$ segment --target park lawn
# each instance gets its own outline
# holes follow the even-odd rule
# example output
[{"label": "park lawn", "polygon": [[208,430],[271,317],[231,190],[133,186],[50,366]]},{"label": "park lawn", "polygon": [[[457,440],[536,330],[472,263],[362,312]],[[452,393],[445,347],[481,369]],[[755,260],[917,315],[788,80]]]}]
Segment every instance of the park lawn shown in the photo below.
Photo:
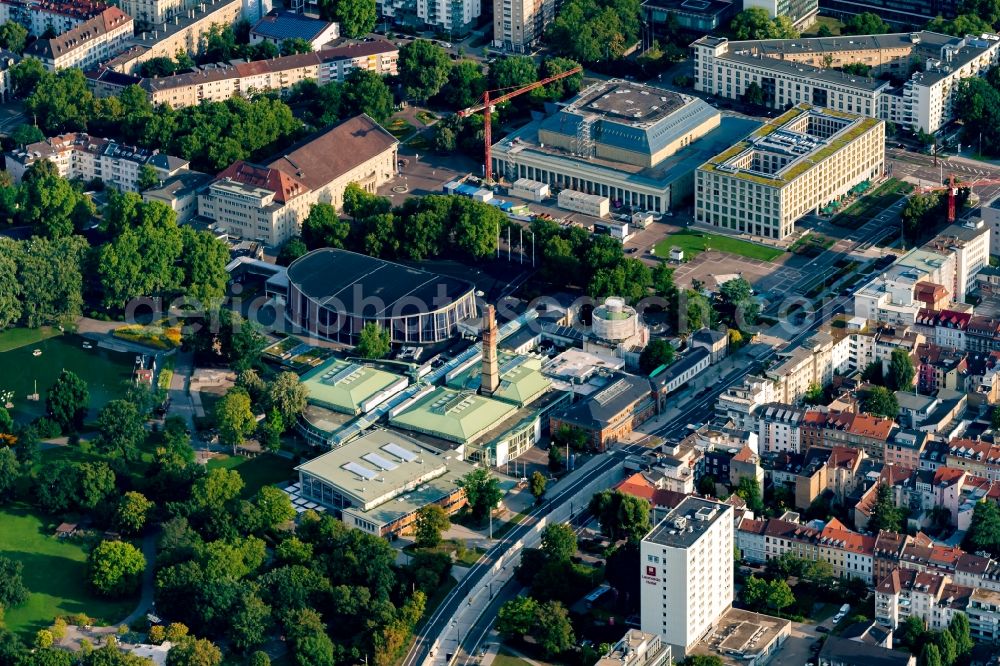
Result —
[{"label": "park lawn", "polygon": [[824,25],[831,31],[832,35],[840,35],[844,24],[836,18],[823,16],[817,16],[815,21],[809,29],[803,33],[803,37],[811,37],[816,36],[820,28]]},{"label": "park lawn", "polygon": [[251,459],[240,456],[218,456],[211,459],[207,464],[208,469],[220,468],[233,469],[239,472],[245,485],[241,494],[245,499],[253,496],[261,487],[290,482],[296,480],[295,463],[291,460],[281,456],[265,453]]},{"label": "park lawn", "polygon": [[82,544],[69,540],[60,540],[53,536],[56,521],[46,521],[23,508],[8,508],[0,512],[0,555],[22,562],[24,582],[32,593],[24,605],[6,610],[6,624],[8,628],[28,639],[37,631],[50,625],[56,616],[85,612],[100,624],[114,624],[126,616],[135,608],[136,598],[119,601],[104,600],[91,594],[86,585],[86,553]]},{"label": "park lawn", "polygon": [[492,663],[498,666],[529,666],[529,662],[512,654],[505,648],[500,648],[500,649],[494,658]]},{"label": "park lawn", "polygon": [[783,250],[725,236],[697,231],[681,231],[667,236],[655,246],[656,255],[661,258],[668,258],[671,247],[677,246],[684,250],[685,260],[690,259],[708,248],[714,250],[769,262],[784,254]]},{"label": "park lawn", "polygon": [[0,353],[9,351],[45,340],[62,334],[57,328],[46,326],[34,329],[28,328],[15,328],[0,332]]}]

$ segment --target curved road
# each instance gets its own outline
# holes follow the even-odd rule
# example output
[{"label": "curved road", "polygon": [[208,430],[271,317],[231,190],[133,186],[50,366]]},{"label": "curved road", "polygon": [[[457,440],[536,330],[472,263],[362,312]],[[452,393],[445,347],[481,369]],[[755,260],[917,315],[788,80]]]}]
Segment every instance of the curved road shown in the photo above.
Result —
[{"label": "curved road", "polygon": [[401,666],[416,666],[429,656],[430,645],[447,630],[448,622],[468,596],[477,592],[483,578],[495,565],[506,557],[510,548],[531,531],[539,519],[567,503],[582,489],[593,480],[621,463],[622,452],[618,451],[604,456],[584,474],[580,474],[545,502],[531,510],[523,521],[511,530],[480,558],[439,606],[417,634],[413,643]]}]

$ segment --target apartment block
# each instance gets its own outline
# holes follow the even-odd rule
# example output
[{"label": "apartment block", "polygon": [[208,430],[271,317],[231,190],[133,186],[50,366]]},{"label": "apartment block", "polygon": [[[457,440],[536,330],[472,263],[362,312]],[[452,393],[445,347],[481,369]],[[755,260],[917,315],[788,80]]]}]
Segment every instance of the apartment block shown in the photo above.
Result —
[{"label": "apartment block", "polygon": [[[755,84],[762,89],[766,106],[776,109],[805,102],[818,106],[887,120],[915,131],[935,132],[954,118],[954,102],[959,82],[965,78],[980,75],[997,63],[1000,53],[1000,36],[989,34],[977,36],[954,37],[926,31],[867,36],[800,38],[792,40],[732,41],[706,35],[692,44],[695,54],[695,89],[731,99],[741,99],[750,85]],[[837,69],[854,63],[872,67],[870,76],[862,76]],[[897,87],[882,78],[883,74],[907,80]],[[909,75],[911,63],[919,63],[921,70]]]},{"label": "apartment block", "polygon": [[876,586],[876,621],[886,627],[895,630],[911,616],[919,617],[932,632],[947,628],[956,613],[966,611],[974,589],[954,584],[948,575],[909,569],[896,569]]},{"label": "apartment block", "polygon": [[366,115],[360,115],[313,135],[262,164],[239,161],[224,170],[198,198],[198,214],[214,221],[218,227],[231,235],[276,246],[300,232],[301,224],[315,203],[329,203],[338,209],[342,208],[344,188],[354,182],[370,193],[395,176],[398,143],[394,137]]},{"label": "apartment block", "polygon": [[836,111],[800,102],[789,111],[698,168],[695,183],[695,218],[697,222],[766,238],[783,239],[794,231],[795,222],[803,216],[838,200],[862,182],[879,180],[884,174],[885,124],[879,120],[849,112]]},{"label": "apartment block", "polygon": [[546,27],[554,18],[558,4],[557,0],[493,0],[493,14],[494,18],[493,41],[494,47],[517,53],[530,52],[542,39]]},{"label": "apartment block", "polygon": [[58,35],[69,31],[85,22],[97,17],[104,11],[109,8],[109,4],[98,0],[3,0],[0,4],[0,23],[11,21],[21,24],[31,36],[39,37],[47,32]]},{"label": "apartment block", "polygon": [[39,39],[25,50],[25,55],[37,57],[49,71],[53,71],[70,67],[89,68],[114,57],[126,49],[133,35],[133,19],[116,7],[109,7],[94,17],[83,22],[51,39]]},{"label": "apartment block", "polygon": [[376,0],[376,5],[380,19],[403,25],[426,27],[448,33],[453,38],[462,37],[468,33],[482,13],[482,0]]},{"label": "apartment block", "polygon": [[151,166],[162,180],[188,170],[188,161],[158,152],[124,145],[111,140],[92,136],[85,133],[70,133],[49,138],[44,141],[28,145],[23,149],[14,150],[6,155],[7,168],[15,182],[21,182],[27,170],[38,161],[47,160],[54,164],[60,176],[64,178],[88,181],[97,178],[123,191],[139,192],[138,183],[142,166]]},{"label": "apartment block", "polygon": [[733,569],[734,524],[732,506],[720,502],[688,496],[642,540],[640,548],[641,600],[641,623],[643,632],[658,635],[669,645],[675,658],[685,657],[691,648],[709,633],[732,604],[734,592]]},{"label": "apartment block", "polygon": [[819,0],[743,0],[742,5],[743,9],[758,8],[764,9],[772,19],[781,15],[787,17],[798,30],[809,27],[814,22],[819,10]]},{"label": "apartment block", "polygon": [[183,14],[175,14],[172,19],[162,23],[158,23],[143,31],[136,34],[129,44],[131,48],[128,57],[121,57],[108,65],[117,71],[133,73],[141,63],[159,57],[174,58],[179,50],[194,55],[201,53],[204,38],[214,25],[224,26],[233,24],[245,14],[245,0],[204,0],[198,4],[189,6]]},{"label": "apartment block", "polygon": [[671,666],[673,662],[670,646],[663,643],[659,636],[655,634],[649,634],[636,629],[630,629],[621,640],[614,644],[606,654],[596,662],[595,666]]},{"label": "apartment block", "polygon": [[767,404],[758,412],[757,421],[757,431],[760,450],[763,454],[786,452],[797,453],[801,452],[800,435],[801,425],[806,412],[804,408],[782,403]]},{"label": "apartment block", "polygon": [[943,254],[953,255],[955,259],[954,277],[951,284],[946,285],[957,301],[962,301],[976,286],[976,275],[989,264],[991,240],[991,228],[981,219],[976,218],[966,223],[950,225],[925,245],[924,249]]},{"label": "apartment block", "polygon": [[[205,101],[223,101],[237,95],[248,97],[264,91],[284,91],[306,80],[314,80],[320,84],[343,81],[353,69],[364,69],[384,76],[397,74],[398,49],[388,41],[378,40],[331,48],[306,54],[299,54],[252,62],[222,63],[198,68],[193,72],[141,80],[137,82],[147,93],[153,104],[169,103],[173,108],[193,106]],[[91,73],[92,88],[102,73]],[[123,88],[129,83],[126,79],[118,84]]]},{"label": "apartment block", "polygon": [[870,458],[881,460],[887,442],[898,427],[893,420],[874,416],[868,414],[836,411],[825,412],[811,411],[806,414],[802,425],[801,438],[802,446],[816,446],[828,448],[846,447],[862,451]]}]

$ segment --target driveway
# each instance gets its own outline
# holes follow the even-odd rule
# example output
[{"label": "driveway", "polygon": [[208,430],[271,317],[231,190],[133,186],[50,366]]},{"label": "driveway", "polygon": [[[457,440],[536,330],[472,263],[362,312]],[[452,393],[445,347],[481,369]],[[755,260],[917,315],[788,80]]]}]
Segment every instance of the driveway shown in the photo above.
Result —
[{"label": "driveway", "polygon": [[790,635],[785,641],[781,649],[769,664],[776,666],[803,666],[809,663],[816,663],[815,654],[811,650],[812,645],[823,635],[815,630],[817,626],[825,626],[831,629],[832,621],[828,620],[818,625],[793,622]]}]

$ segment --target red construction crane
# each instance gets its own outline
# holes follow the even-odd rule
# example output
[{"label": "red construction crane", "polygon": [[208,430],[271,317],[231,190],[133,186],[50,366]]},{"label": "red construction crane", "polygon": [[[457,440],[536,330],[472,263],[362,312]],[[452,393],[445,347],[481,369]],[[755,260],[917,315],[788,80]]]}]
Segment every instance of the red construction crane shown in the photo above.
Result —
[{"label": "red construction crane", "polygon": [[920,187],[917,191],[920,193],[925,193],[935,191],[947,191],[948,201],[948,222],[954,222],[956,218],[957,196],[959,188],[968,188],[971,190],[973,187],[1000,184],[1000,179],[981,179],[968,182],[959,182],[955,175],[950,175],[946,184],[933,186]]},{"label": "red construction crane", "polygon": [[[486,182],[492,182],[491,153],[491,114],[496,104],[502,103],[522,94],[583,71],[582,66],[577,66],[571,69],[543,79],[522,87],[512,90],[508,88],[487,91],[482,94],[482,103],[457,111],[457,115],[464,118],[480,111],[484,111],[484,121],[485,167],[484,174]],[[506,90],[511,90],[495,98],[491,98],[491,93],[502,93]]]}]

